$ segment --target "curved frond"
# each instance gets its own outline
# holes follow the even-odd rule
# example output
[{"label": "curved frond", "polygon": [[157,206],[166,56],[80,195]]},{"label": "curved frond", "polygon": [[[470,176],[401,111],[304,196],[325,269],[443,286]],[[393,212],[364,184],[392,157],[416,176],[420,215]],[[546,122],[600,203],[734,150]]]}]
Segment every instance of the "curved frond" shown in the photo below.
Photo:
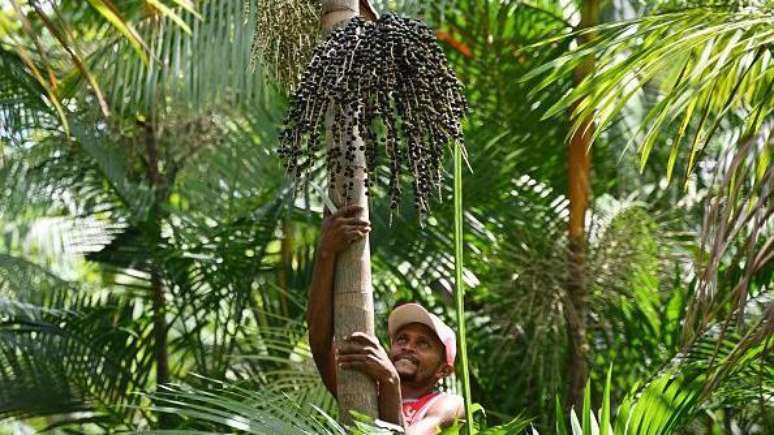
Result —
[{"label": "curved frond", "polygon": [[29,74],[26,66],[18,54],[0,45],[0,98],[0,139],[16,142],[20,142],[27,138],[31,129],[42,127],[51,121],[51,116],[56,116],[46,99],[47,91],[33,76]]},{"label": "curved frond", "polygon": [[149,330],[138,328],[143,322],[136,323],[136,308],[133,303],[114,298],[100,298],[89,295],[41,268],[18,258],[4,256],[0,262],[0,289],[14,294],[9,304],[5,296],[0,296],[0,397],[0,418],[23,418],[42,415],[67,415],[77,412],[85,412],[106,418],[114,425],[132,420],[122,415],[132,411],[121,407],[136,402],[137,398],[128,394],[131,390],[144,388],[150,368],[148,359],[141,354],[142,343]]},{"label": "curved frond", "polygon": [[[661,97],[650,106],[639,130],[630,140],[637,145],[643,167],[655,146],[669,146],[671,150],[667,171],[669,177],[679,157],[689,171],[693,169],[699,157],[717,137],[718,128],[725,123],[739,124],[744,132],[757,132],[774,108],[771,95],[774,75],[770,46],[773,36],[770,24],[774,17],[772,9],[763,6],[736,10],[727,8],[696,8],[645,16],[637,19],[606,24],[571,35],[593,35],[592,40],[576,50],[532,71],[525,79],[542,76],[541,88],[570,73],[588,55],[596,57],[597,66],[587,79],[545,113],[546,118],[579,103],[573,115],[575,120],[596,119],[595,139],[620,116],[627,103],[647,87],[657,87],[661,92]],[[549,44],[567,37],[561,36],[540,44]],[[665,136],[669,131],[675,131],[674,136]],[[579,121],[574,128],[580,128]]]},{"label": "curved frond", "polygon": [[[212,110],[242,104],[246,107],[266,107],[271,96],[262,74],[256,72],[249,66],[250,48],[255,30],[252,20],[242,17],[243,9],[241,1],[211,0],[202,3],[198,13],[183,9],[178,12],[179,22],[166,15],[152,16],[137,23],[137,32],[149,46],[150,63],[144,63],[133,54],[127,41],[123,39],[115,40],[113,44],[105,44],[89,58],[89,64],[100,76],[102,86],[109,91],[107,97],[113,108],[121,114],[130,115],[140,112],[153,119],[168,113],[202,114]],[[192,30],[186,32],[180,21]]]},{"label": "curved frond", "polygon": [[197,431],[217,431],[221,428],[255,434],[276,433],[306,435],[318,434],[337,435],[346,433],[344,429],[336,423],[334,419],[323,412],[310,403],[297,401],[288,396],[275,392],[250,390],[212,380],[216,388],[212,390],[193,389],[182,385],[173,386],[153,395],[156,412],[173,413],[178,415]]},{"label": "curved frond", "polygon": [[[751,306],[763,303],[762,310],[755,313],[756,324],[744,333],[726,332],[722,325],[716,324],[700,337],[684,352],[677,354],[663,370],[635,393],[626,398],[620,406],[616,423],[616,433],[645,434],[666,434],[673,433],[685,425],[711,400],[724,401],[735,400],[752,379],[755,384],[754,394],[748,398],[760,400],[760,406],[769,408],[772,397],[770,392],[774,384],[773,355],[769,352],[770,338],[774,329],[774,307],[770,301],[752,301]],[[723,395],[716,394],[720,388],[726,389]],[[729,394],[731,390],[739,393]]]}]

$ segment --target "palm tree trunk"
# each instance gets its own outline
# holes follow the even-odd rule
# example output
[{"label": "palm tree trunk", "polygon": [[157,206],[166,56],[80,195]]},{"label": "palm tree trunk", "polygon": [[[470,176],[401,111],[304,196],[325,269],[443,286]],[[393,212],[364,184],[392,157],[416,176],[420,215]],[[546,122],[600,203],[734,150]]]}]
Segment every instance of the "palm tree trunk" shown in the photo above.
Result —
[{"label": "palm tree trunk", "polygon": [[[583,399],[583,391],[589,372],[589,346],[587,330],[588,307],[589,303],[585,272],[586,243],[585,228],[585,218],[588,207],[590,192],[590,176],[591,162],[590,147],[594,130],[592,119],[585,119],[580,122],[580,127],[570,138],[568,150],[568,187],[570,203],[568,273],[567,291],[568,295],[565,313],[569,346],[568,352],[567,369],[569,384],[567,395],[568,405],[580,406]],[[582,4],[580,28],[584,28],[596,25],[598,21],[600,0],[584,0]],[[577,86],[594,71],[594,59],[589,57],[577,67],[574,73],[574,81]],[[590,36],[583,37],[584,43]]]},{"label": "palm tree trunk", "polygon": [[278,269],[278,299],[280,302],[280,311],[283,316],[289,316],[288,307],[288,296],[290,289],[289,274],[291,273],[293,265],[293,251],[295,243],[294,236],[294,227],[292,222],[290,216],[285,216],[283,224],[283,236],[280,247],[281,263]]},{"label": "palm tree trunk", "polygon": [[[152,304],[154,346],[154,356],[156,364],[156,380],[157,388],[170,382],[167,335],[166,306],[162,276],[159,265],[154,263],[150,265],[151,282],[150,293]],[[147,175],[154,190],[154,202],[152,206],[147,224],[147,232],[152,247],[158,246],[161,240],[161,206],[166,198],[166,191],[162,176],[159,171],[159,157],[155,131],[151,124],[144,124],[145,130],[145,147],[147,163]],[[159,428],[166,429],[173,427],[173,414],[161,413],[159,420]]]},{"label": "palm tree trunk", "polygon": [[164,297],[164,289],[160,273],[154,265],[151,275],[151,292],[153,312],[153,332],[155,341],[156,379],[157,385],[161,385],[168,384],[170,380],[167,343],[166,303]]},{"label": "palm tree trunk", "polygon": [[[346,336],[359,331],[374,335],[373,298],[371,276],[369,238],[365,236],[338,255],[334,283],[334,332],[336,342],[341,342]],[[351,424],[350,410],[354,410],[374,418],[378,418],[378,409],[377,386],[371,378],[357,371],[337,369],[337,396],[340,412],[340,420],[345,424]],[[367,197],[365,193],[365,152],[361,151],[362,139],[355,130],[355,154],[354,165],[356,169],[353,179],[354,184],[350,192],[351,199],[346,201],[346,191],[330,189],[331,198],[338,208],[347,203],[363,207],[362,218],[367,220],[369,215]],[[360,14],[360,5],[358,0],[325,0],[322,5],[321,24],[324,31],[328,31]],[[343,180],[335,184],[340,188],[344,188]],[[332,113],[327,117],[332,123]],[[333,145],[332,138],[328,145]]]}]

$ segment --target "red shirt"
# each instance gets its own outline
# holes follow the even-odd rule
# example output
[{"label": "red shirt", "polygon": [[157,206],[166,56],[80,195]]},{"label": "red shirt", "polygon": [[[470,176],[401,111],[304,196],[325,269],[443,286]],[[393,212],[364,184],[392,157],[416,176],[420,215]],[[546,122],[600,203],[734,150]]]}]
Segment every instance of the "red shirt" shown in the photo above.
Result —
[{"label": "red shirt", "polygon": [[417,399],[407,399],[402,401],[402,412],[405,423],[410,426],[424,418],[432,404],[441,394],[440,392],[431,392]]}]

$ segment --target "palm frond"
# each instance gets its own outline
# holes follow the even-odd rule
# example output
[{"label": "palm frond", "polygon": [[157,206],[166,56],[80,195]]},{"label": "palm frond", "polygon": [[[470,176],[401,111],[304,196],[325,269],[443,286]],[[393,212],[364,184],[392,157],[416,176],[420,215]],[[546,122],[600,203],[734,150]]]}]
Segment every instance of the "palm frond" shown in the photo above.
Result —
[{"label": "palm frond", "polygon": [[[102,182],[107,184],[107,193],[112,195],[116,201],[120,202],[128,220],[133,221],[141,221],[145,219],[150,208],[153,197],[153,193],[148,183],[133,181],[132,164],[133,166],[132,156],[114,142],[109,132],[105,131],[107,127],[103,125],[103,131],[82,124],[77,121],[73,121],[71,133],[85,156],[79,160],[92,162],[91,169],[97,173],[93,175],[97,183]],[[78,183],[74,185],[84,190],[88,188],[84,183]]]},{"label": "palm frond", "polygon": [[[545,117],[550,117],[582,100],[573,115],[576,120],[595,119],[598,125],[594,135],[595,139],[618,118],[627,103],[646,87],[655,86],[662,90],[662,97],[650,107],[638,133],[633,137],[644,165],[655,146],[665,144],[671,147],[667,173],[670,177],[678,157],[682,156],[689,171],[693,169],[699,157],[716,138],[719,125],[729,122],[744,126],[743,131],[757,132],[772,109],[771,90],[774,72],[771,66],[771,53],[767,48],[772,36],[768,23],[772,20],[771,9],[750,7],[738,10],[723,8],[697,8],[650,15],[631,20],[612,23],[569,35],[597,34],[592,41],[582,45],[576,50],[532,71],[525,79],[543,76],[539,89],[568,74],[586,56],[595,56],[598,66],[587,79],[545,113]],[[665,137],[666,126],[676,126],[675,137]],[[551,38],[541,44],[552,43],[567,37]]]},{"label": "palm frond", "polygon": [[[726,331],[722,324],[715,324],[683,353],[677,354],[665,368],[633,394],[627,397],[620,406],[616,424],[616,433],[636,433],[659,434],[673,433],[689,422],[713,396],[720,400],[733,400],[738,394],[717,395],[718,388],[723,387],[738,391],[747,384],[743,379],[753,377],[766,390],[770,390],[774,380],[774,373],[771,369],[771,355],[767,350],[769,341],[774,328],[774,311],[769,300],[749,301],[750,306],[763,304],[762,309],[752,316],[757,319],[755,325],[746,332],[741,334]],[[764,394],[754,398],[762,400],[761,407],[770,406],[771,396]]]},{"label": "palm frond", "polygon": [[12,298],[0,297],[0,404],[0,418],[22,418],[41,415],[67,415],[77,412],[84,412],[105,417],[113,424],[131,421],[122,406],[135,403],[137,398],[127,394],[133,389],[144,387],[150,367],[139,351],[147,331],[137,327],[144,322],[136,323],[136,308],[132,303],[109,297],[105,298],[95,297],[60,279],[44,269],[19,258],[3,256],[0,265],[0,286],[4,293],[11,292]]},{"label": "palm frond", "polygon": [[30,319],[38,319],[48,311],[65,310],[68,294],[75,291],[72,284],[62,279],[45,268],[19,257],[4,254],[0,254],[0,300],[3,313],[8,316]]},{"label": "palm frond", "polygon": [[18,54],[8,50],[5,46],[0,46],[0,95],[0,138],[17,143],[22,141],[28,136],[31,129],[42,127],[51,121],[51,117],[55,116],[46,98],[47,92],[45,88],[27,72],[27,68]]},{"label": "palm frond", "polygon": [[[774,186],[774,166],[769,163],[769,156],[773,149],[771,141],[773,122],[769,121],[755,134],[741,137],[738,146],[728,148],[714,163],[714,179],[711,187],[713,191],[706,204],[701,236],[702,259],[699,265],[700,279],[686,319],[684,337],[686,343],[696,331],[701,332],[706,324],[716,317],[716,312],[726,306],[743,311],[747,300],[769,290],[766,275],[761,273],[774,256],[774,205],[770,200]],[[733,266],[738,262],[742,263],[743,257],[743,266]],[[731,277],[730,281],[724,280],[724,276]],[[744,319],[743,312],[738,318]]]},{"label": "palm frond", "polygon": [[[252,390],[215,380],[209,379],[210,389],[195,388],[179,384],[172,386],[154,394],[152,398],[154,402],[153,410],[157,412],[177,414],[185,421],[185,425],[197,431],[209,431],[236,430],[254,434],[276,433],[295,434],[342,434],[347,433],[334,419],[311,402],[298,400],[280,391],[272,390]],[[166,433],[161,430],[153,433]]]},{"label": "palm frond", "polygon": [[[147,184],[136,176],[137,155],[127,152],[114,141],[115,137],[92,114],[83,113],[72,116],[72,138],[64,137],[56,132],[40,135],[34,147],[22,146],[10,148],[4,161],[0,162],[0,177],[4,182],[2,212],[10,219],[33,204],[47,212],[64,209],[76,216],[111,217],[114,222],[143,220],[148,211],[152,192]],[[85,126],[91,123],[96,124],[96,128]]]},{"label": "palm frond", "polygon": [[[142,63],[148,64],[147,47],[131,21],[141,13],[143,4],[138,2],[122,3],[120,9],[110,0],[89,0],[88,4],[91,8],[82,3],[76,5],[52,3],[46,7],[33,3],[23,7],[11,2],[15,16],[23,25],[18,28],[11,28],[3,39],[10,40],[26,38],[34,42],[34,49],[28,49],[21,43],[11,43],[11,48],[24,62],[41,87],[45,89],[49,102],[56,110],[62,127],[67,131],[68,125],[61,93],[56,89],[68,79],[61,79],[75,71],[75,76],[88,82],[88,89],[96,99],[104,117],[110,117],[110,107],[94,71],[89,66],[83,52],[82,35],[105,35],[110,29],[118,31],[127,45],[131,46]],[[176,12],[160,0],[154,0],[153,6],[174,23],[183,29],[187,28]],[[69,59],[64,68],[56,61],[60,54]],[[45,32],[53,38],[46,40],[39,37]],[[67,71],[68,65],[73,71]],[[95,16],[100,18],[94,21]]]},{"label": "palm frond", "polygon": [[148,45],[152,61],[146,64],[132,54],[130,44],[124,39],[116,40],[114,44],[106,44],[89,58],[89,64],[100,75],[102,87],[109,90],[107,97],[113,108],[122,114],[143,113],[154,119],[168,112],[201,114],[216,108],[232,107],[236,104],[268,106],[265,79],[249,67],[250,49],[255,27],[242,17],[243,9],[239,1],[213,0],[202,3],[199,13],[184,9],[177,11],[178,20],[191,29],[190,34],[175,20],[166,15],[150,17],[137,23],[137,32]]}]

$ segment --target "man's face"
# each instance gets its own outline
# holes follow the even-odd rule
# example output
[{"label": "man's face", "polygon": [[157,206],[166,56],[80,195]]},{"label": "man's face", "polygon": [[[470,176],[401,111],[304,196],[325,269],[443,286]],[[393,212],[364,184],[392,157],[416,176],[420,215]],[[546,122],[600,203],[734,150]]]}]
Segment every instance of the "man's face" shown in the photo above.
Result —
[{"label": "man's face", "polygon": [[400,328],[391,339],[391,346],[389,355],[400,377],[401,381],[419,384],[428,383],[432,385],[449,373],[450,369],[445,360],[445,348],[432,329],[422,323],[410,323]]}]

